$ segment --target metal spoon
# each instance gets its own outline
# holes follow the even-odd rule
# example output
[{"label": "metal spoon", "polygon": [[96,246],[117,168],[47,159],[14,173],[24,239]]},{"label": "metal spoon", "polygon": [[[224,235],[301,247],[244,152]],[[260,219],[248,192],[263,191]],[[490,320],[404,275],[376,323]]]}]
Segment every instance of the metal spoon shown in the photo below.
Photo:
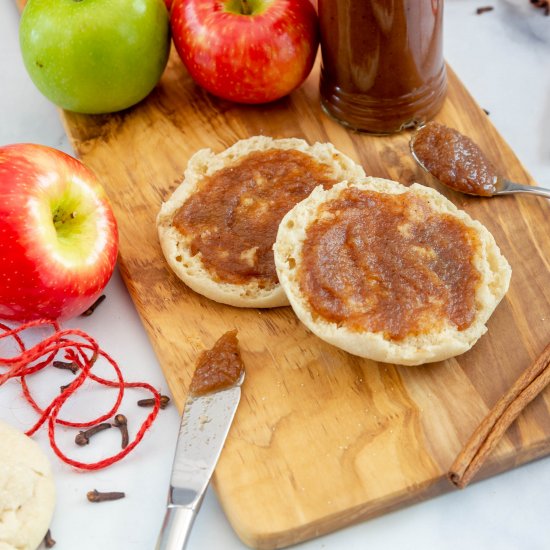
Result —
[{"label": "metal spoon", "polygon": [[411,138],[409,144],[411,153],[414,159],[420,167],[442,185],[456,191],[476,196],[491,197],[501,195],[507,195],[517,193],[523,193],[542,196],[550,199],[550,189],[540,187],[515,183],[499,175],[498,175],[493,189],[487,190],[484,194],[471,192],[466,193],[464,190],[455,188],[451,185],[440,180],[426,167],[416,154],[414,147],[415,138],[417,134],[415,133]]}]

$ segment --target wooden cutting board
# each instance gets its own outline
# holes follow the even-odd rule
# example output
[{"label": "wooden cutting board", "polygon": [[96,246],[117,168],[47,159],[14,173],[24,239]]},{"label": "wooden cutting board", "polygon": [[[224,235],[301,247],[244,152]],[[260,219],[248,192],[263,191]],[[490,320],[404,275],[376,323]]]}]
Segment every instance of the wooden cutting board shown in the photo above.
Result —
[{"label": "wooden cutting board", "polygon": [[[271,105],[244,107],[216,99],[194,85],[173,51],[167,70],[155,91],[139,106],[114,115],[88,116],[63,113],[64,124],[78,156],[97,173],[110,195],[120,227],[120,266],[126,283],[147,330],[178,406],[182,407],[197,355],[228,329],[238,328],[247,374],[242,401],[215,475],[215,488],[227,516],[242,540],[250,546],[267,549],[289,545],[453,489],[444,476],[449,466],[477,424],[517,376],[536,358],[550,338],[550,202],[536,197],[477,199],[446,192],[450,199],[488,227],[514,269],[510,291],[488,323],[489,331],[469,353],[445,362],[418,367],[402,367],[359,359],[320,341],[302,326],[289,307],[267,311],[238,309],[219,305],[192,292],[171,273],[162,257],[154,219],[161,204],[177,186],[190,156],[204,146],[219,152],[241,138],[263,133],[276,138],[299,137],[310,141],[328,141],[361,164],[369,175],[391,178],[405,184],[427,181],[408,155],[408,133],[379,138],[350,132],[321,113],[318,95],[318,66],[300,90]],[[474,138],[502,173],[519,182],[532,182],[529,175],[451,70],[448,98],[438,120]],[[550,452],[550,388],[523,411],[478,477],[495,474]]]}]

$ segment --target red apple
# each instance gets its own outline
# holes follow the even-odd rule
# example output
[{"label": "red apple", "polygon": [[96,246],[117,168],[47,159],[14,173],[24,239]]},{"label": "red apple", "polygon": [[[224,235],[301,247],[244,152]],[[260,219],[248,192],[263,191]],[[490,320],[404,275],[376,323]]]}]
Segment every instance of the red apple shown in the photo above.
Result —
[{"label": "red apple", "polygon": [[15,321],[27,321],[37,319],[62,320],[81,314],[97,299],[111,276],[115,266],[118,248],[118,235],[116,221],[105,193],[94,174],[79,161],[64,153],[45,146],[30,144],[16,144],[0,147],[0,318]]},{"label": "red apple", "polygon": [[300,85],[308,75],[313,65],[318,45],[318,21],[316,12],[310,0],[174,0],[171,12],[171,27],[174,44],[191,77],[199,84],[214,95],[233,101],[252,104],[269,102],[285,96]]}]

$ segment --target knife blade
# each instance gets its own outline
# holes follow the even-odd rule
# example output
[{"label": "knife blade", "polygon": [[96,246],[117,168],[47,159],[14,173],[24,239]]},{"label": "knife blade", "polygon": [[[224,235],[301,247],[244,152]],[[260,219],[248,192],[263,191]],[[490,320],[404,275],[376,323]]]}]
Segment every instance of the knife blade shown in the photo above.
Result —
[{"label": "knife blade", "polygon": [[197,397],[193,396],[188,397],[182,416],[171,476],[167,507],[161,530],[157,541],[156,550],[181,550],[185,547],[191,528],[220,455],[240,400],[242,383],[244,379],[244,370],[234,385],[222,390]]}]

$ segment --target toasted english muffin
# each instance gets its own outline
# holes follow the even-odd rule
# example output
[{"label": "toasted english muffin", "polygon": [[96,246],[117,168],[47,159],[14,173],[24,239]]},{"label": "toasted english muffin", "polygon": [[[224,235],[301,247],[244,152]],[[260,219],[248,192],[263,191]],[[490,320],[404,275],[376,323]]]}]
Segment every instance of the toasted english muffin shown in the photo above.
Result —
[{"label": "toasted english muffin", "polygon": [[274,252],[278,277],[297,316],[318,337],[353,354],[377,361],[413,365],[443,360],[469,350],[487,329],[485,324],[508,289],[512,270],[488,230],[433,189],[415,183],[409,188],[392,181],[368,177],[339,183],[328,190],[318,188],[286,214],[279,227]]},{"label": "toasted english muffin", "polygon": [[262,136],[256,136],[236,143],[218,155],[209,149],[200,150],[189,159],[183,181],[168,200],[163,203],[157,218],[158,233],[163,252],[170,267],[181,280],[196,292],[218,302],[234,306],[266,308],[288,305],[286,296],[277,279],[272,250],[279,222],[287,211],[304,198],[318,185],[329,187],[345,179],[364,175],[363,169],[328,143],[309,144],[301,139],[274,139]]}]

